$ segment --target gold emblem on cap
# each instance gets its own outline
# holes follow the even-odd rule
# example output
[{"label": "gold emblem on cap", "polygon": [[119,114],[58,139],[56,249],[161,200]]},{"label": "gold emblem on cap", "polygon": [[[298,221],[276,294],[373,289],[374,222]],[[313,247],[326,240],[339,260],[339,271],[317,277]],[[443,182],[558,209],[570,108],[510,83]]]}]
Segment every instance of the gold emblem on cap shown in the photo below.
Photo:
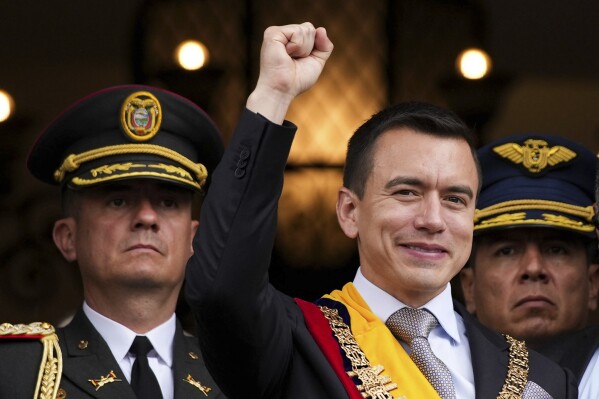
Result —
[{"label": "gold emblem on cap", "polygon": [[567,162],[575,158],[577,154],[573,151],[563,146],[556,146],[550,147],[546,141],[537,139],[528,139],[521,145],[514,143],[507,143],[493,148],[494,152],[516,164],[522,163],[527,170],[532,173],[539,173],[548,166],[553,166],[559,163]]},{"label": "gold emblem on cap", "polygon": [[132,94],[125,100],[121,108],[121,124],[126,135],[135,141],[145,141],[151,139],[159,130],[162,120],[162,111],[161,106],[157,98],[147,91],[140,91]]}]

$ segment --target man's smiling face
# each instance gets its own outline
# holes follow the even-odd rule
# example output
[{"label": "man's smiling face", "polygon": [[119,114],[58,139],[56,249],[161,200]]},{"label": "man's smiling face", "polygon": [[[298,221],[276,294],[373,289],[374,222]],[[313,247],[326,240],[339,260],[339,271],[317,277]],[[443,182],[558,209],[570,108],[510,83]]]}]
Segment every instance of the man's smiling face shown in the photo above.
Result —
[{"label": "man's smiling face", "polygon": [[339,199],[351,197],[353,209],[350,217],[354,226],[343,228],[347,235],[357,237],[361,265],[364,276],[376,285],[403,302],[411,306],[420,306],[441,292],[454,275],[463,267],[470,253],[473,231],[473,219],[478,181],[476,165],[470,148],[464,140],[453,138],[442,138],[404,128],[396,128],[383,133],[375,144],[373,155],[373,166],[361,199],[348,189]]}]

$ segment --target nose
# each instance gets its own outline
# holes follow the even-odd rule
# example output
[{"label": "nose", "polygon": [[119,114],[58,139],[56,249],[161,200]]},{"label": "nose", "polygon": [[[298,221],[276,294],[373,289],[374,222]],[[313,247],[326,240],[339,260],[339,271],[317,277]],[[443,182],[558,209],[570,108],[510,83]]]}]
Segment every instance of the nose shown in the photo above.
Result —
[{"label": "nose", "polygon": [[141,198],[134,212],[133,227],[135,229],[150,229],[156,231],[158,230],[158,214],[156,210],[151,201],[147,198]]},{"label": "nose", "polygon": [[443,216],[441,203],[438,199],[432,198],[425,198],[422,202],[417,214],[414,219],[415,228],[419,230],[424,230],[433,233],[444,231],[446,226]]},{"label": "nose", "polygon": [[534,244],[527,244],[524,255],[521,259],[521,269],[520,280],[523,282],[546,282],[549,278],[541,250]]}]

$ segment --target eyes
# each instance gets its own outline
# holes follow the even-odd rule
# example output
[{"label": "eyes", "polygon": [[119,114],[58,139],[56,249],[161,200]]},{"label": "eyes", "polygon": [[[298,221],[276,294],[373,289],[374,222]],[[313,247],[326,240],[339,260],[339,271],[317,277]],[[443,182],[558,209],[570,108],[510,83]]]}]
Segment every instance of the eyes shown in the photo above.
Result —
[{"label": "eyes", "polygon": [[[541,253],[552,256],[562,256],[569,255],[572,251],[567,243],[547,243],[545,244],[540,244],[539,249]],[[524,245],[517,245],[521,243],[504,243],[506,244],[501,244],[495,249],[494,254],[497,257],[506,257],[519,255],[525,251]]]},{"label": "eyes", "polygon": [[[453,193],[445,195],[441,200],[453,207],[467,207],[471,201],[470,197],[465,194],[458,194]],[[400,200],[415,200],[419,198],[423,195],[419,190],[413,189],[409,189],[401,188],[403,189],[398,189],[392,192],[392,196]]]},{"label": "eyes", "polygon": [[[177,198],[166,197],[164,198],[151,200],[152,206],[157,209],[176,209],[180,207],[180,204],[184,203],[184,200]],[[121,209],[126,208],[129,206],[135,205],[140,201],[135,198],[130,198],[126,197],[119,197],[109,198],[107,201],[108,207],[116,209]]]}]

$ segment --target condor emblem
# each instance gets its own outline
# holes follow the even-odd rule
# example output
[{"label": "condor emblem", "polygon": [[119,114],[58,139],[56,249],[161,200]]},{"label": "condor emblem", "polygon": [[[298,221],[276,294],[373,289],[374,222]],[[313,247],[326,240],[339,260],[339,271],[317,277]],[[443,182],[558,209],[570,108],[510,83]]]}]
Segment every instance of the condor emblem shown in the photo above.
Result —
[{"label": "condor emblem", "polygon": [[538,173],[544,170],[546,167],[569,161],[576,157],[576,153],[568,148],[559,145],[550,147],[546,141],[537,139],[528,139],[521,145],[514,143],[508,143],[493,148],[494,151],[502,157],[508,159],[516,164],[522,164],[530,173]]},{"label": "condor emblem", "polygon": [[158,131],[160,127],[162,119],[162,111],[160,103],[155,96],[148,92],[144,91],[132,93],[124,102],[121,109],[121,122],[123,129],[127,136],[135,141],[145,141],[151,139]]}]

